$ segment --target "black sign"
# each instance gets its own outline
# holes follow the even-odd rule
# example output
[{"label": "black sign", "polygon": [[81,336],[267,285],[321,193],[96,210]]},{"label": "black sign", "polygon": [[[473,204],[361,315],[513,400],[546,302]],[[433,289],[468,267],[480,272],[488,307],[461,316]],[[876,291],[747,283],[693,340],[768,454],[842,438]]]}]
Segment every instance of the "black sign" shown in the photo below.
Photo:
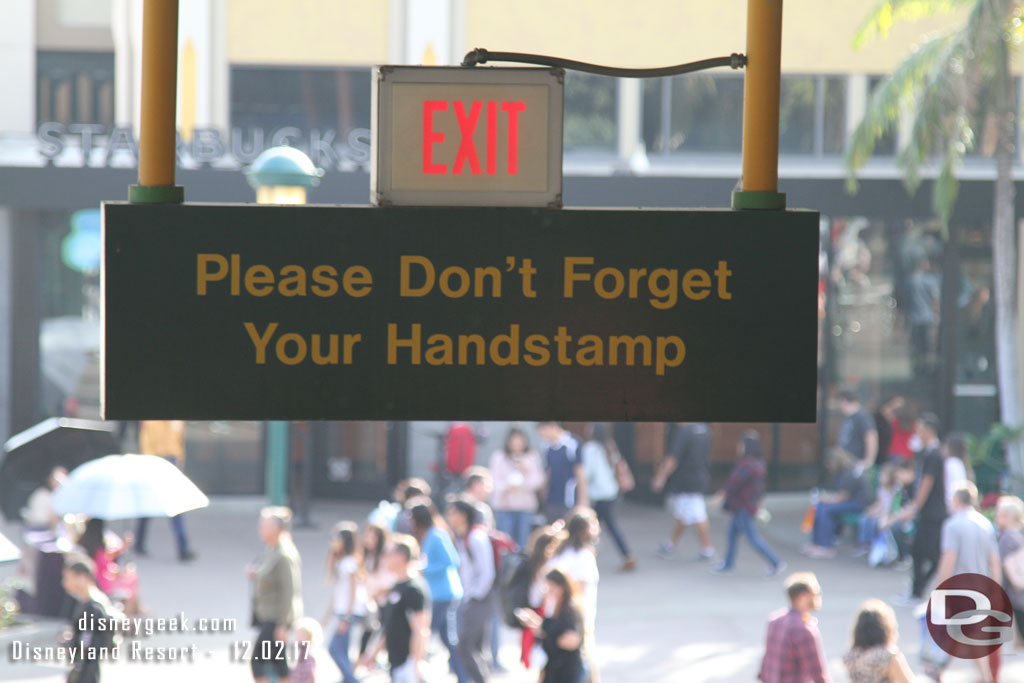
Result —
[{"label": "black sign", "polygon": [[136,205],[113,203],[104,205],[104,414],[107,419],[241,419],[684,420],[794,422],[815,420],[817,311],[818,215],[812,212],[743,212],[704,210],[560,210],[496,208],[381,209],[364,207],[215,205]]}]

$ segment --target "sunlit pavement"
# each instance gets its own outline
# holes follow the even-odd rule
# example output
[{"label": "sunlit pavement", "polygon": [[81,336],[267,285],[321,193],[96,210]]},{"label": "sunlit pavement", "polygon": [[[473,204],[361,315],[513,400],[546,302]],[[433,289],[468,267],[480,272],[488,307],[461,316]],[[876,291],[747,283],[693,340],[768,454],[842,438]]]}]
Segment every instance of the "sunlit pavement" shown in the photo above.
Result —
[{"label": "sunlit pavement", "polygon": [[[763,561],[744,545],[734,576],[711,576],[706,565],[693,561],[696,551],[694,538],[686,537],[674,560],[656,558],[653,549],[668,527],[668,517],[658,508],[620,503],[622,525],[641,563],[637,572],[623,576],[614,572],[620,561],[609,539],[602,542],[598,560],[602,572],[597,626],[598,658],[604,682],[754,681],[761,657],[766,615],[784,604],[783,578],[763,579]],[[190,680],[226,683],[251,680],[246,664],[231,661],[232,642],[250,640],[248,587],[242,569],[261,552],[254,524],[261,501],[255,498],[219,498],[208,509],[188,514],[187,524],[199,557],[186,565],[175,561],[169,524],[158,522],[151,526],[150,558],[138,558],[143,602],[154,618],[183,612],[192,621],[202,617],[236,618],[239,630],[229,634],[159,634],[142,641],[145,647],[185,647],[195,644],[199,655],[196,664],[121,662],[105,665],[103,683],[155,682]],[[774,519],[761,531],[789,565],[789,571],[808,569],[818,573],[825,599],[819,618],[832,675],[838,681],[847,680],[840,660],[849,643],[856,607],[869,596],[888,600],[905,590],[906,572],[871,569],[847,552],[832,560],[808,560],[795,552],[803,540],[797,526],[807,504],[804,496],[778,495],[767,502]],[[315,530],[297,529],[294,536],[304,559],[304,595],[308,614],[320,617],[328,603],[328,590],[323,578],[328,529],[338,518],[361,520],[371,507],[366,503],[317,503],[314,508]],[[0,653],[0,680],[53,682],[65,680],[62,667],[9,663],[9,652]],[[921,670],[917,657],[919,630],[909,608],[896,608],[901,628],[901,645],[915,671]],[[510,673],[491,677],[495,682],[536,680],[536,675],[519,669],[515,633],[507,630],[502,655]],[[1016,655],[1009,646],[1003,648],[1003,681],[1024,681],[1024,656]],[[340,676],[324,650],[318,653],[318,681],[336,682]],[[972,663],[956,662],[943,680],[955,682],[976,680]],[[715,511],[711,520],[718,548],[723,546],[727,519]],[[432,663],[430,682],[449,680],[439,655]],[[369,683],[388,680],[378,672],[363,678]],[[14,567],[0,567],[0,577],[10,576]]]}]

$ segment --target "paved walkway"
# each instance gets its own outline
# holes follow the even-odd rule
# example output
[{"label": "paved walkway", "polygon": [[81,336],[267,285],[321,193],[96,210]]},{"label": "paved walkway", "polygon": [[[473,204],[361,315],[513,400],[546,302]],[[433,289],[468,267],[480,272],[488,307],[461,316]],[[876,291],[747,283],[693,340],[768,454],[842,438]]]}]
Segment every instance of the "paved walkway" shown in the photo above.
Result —
[{"label": "paved walkway", "polygon": [[[766,614],[785,604],[781,578],[765,580],[763,563],[748,547],[741,548],[736,575],[725,577],[710,575],[706,565],[690,560],[696,554],[693,538],[686,538],[677,559],[661,560],[652,551],[669,524],[661,509],[622,504],[622,525],[640,560],[639,571],[628,576],[614,573],[619,560],[610,542],[602,543],[599,561],[602,575],[597,626],[598,658],[605,683],[733,682],[754,680],[760,661]],[[158,522],[151,527],[150,558],[138,558],[143,601],[154,617],[183,613],[194,622],[201,617],[237,618],[236,632],[210,634],[159,634],[141,642],[144,646],[175,647],[197,645],[198,665],[120,662],[106,666],[103,683],[126,683],[192,680],[230,683],[250,680],[246,665],[231,661],[232,643],[250,639],[248,591],[242,568],[261,553],[254,522],[262,501],[254,498],[221,498],[205,510],[189,514],[187,524],[200,558],[190,565],[175,562],[169,525]],[[833,678],[846,681],[840,658],[849,643],[852,620],[858,605],[867,597],[891,598],[906,588],[905,572],[871,569],[861,560],[842,555],[834,560],[807,560],[795,552],[803,540],[797,526],[807,503],[803,496],[777,496],[768,500],[773,519],[762,531],[790,566],[790,571],[809,569],[817,572],[825,595],[820,624]],[[329,596],[323,577],[327,532],[337,519],[362,519],[371,507],[363,503],[319,503],[314,508],[315,530],[296,530],[295,539],[304,559],[304,595],[309,614],[320,617]],[[0,680],[51,683],[64,680],[61,666],[10,663],[10,651],[0,652]],[[901,630],[901,646],[917,671],[918,628],[908,608],[897,608]],[[536,680],[534,675],[513,667],[518,653],[509,630],[502,655],[511,673],[491,679],[497,682]],[[1004,681],[1024,681],[1024,659],[1007,646],[1004,650]],[[945,680],[955,682],[975,680],[970,662],[957,662]],[[319,654],[320,680],[334,682],[339,675],[325,652]],[[717,512],[711,520],[716,543],[722,548],[727,519]],[[13,567],[0,567],[0,580],[12,573]],[[370,683],[387,680],[380,674],[364,679]],[[429,682],[450,680],[441,672]],[[437,657],[436,671],[444,670]],[[10,535],[14,528],[0,528]]]}]

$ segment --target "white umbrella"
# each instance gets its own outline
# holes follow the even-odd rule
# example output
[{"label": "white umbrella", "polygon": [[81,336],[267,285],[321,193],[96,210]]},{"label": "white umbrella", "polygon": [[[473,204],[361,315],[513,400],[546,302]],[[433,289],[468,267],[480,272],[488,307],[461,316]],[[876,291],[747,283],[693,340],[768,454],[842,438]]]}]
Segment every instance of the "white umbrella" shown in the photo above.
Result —
[{"label": "white umbrella", "polygon": [[153,455],[109,455],[83,464],[73,470],[64,484],[58,488],[53,497],[54,510],[60,514],[82,514],[105,520],[113,520],[146,517],[171,517],[187,511],[207,506],[210,500],[178,468],[165,459]]}]

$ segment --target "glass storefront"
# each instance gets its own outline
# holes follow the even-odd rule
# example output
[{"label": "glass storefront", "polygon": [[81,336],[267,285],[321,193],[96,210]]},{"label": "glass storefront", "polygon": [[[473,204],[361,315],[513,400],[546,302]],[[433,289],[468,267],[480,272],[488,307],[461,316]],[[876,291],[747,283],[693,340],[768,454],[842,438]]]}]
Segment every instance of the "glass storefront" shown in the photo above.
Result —
[{"label": "glass storefront", "polygon": [[[946,236],[934,219],[906,220],[872,220],[862,217],[832,218],[829,233],[829,303],[823,327],[827,360],[827,383],[830,399],[840,387],[855,389],[871,411],[893,396],[904,396],[910,416],[926,411],[937,414],[945,427],[982,435],[998,417],[995,371],[991,252],[988,229],[954,224]],[[832,432],[841,419],[831,400],[827,418]]]}]

